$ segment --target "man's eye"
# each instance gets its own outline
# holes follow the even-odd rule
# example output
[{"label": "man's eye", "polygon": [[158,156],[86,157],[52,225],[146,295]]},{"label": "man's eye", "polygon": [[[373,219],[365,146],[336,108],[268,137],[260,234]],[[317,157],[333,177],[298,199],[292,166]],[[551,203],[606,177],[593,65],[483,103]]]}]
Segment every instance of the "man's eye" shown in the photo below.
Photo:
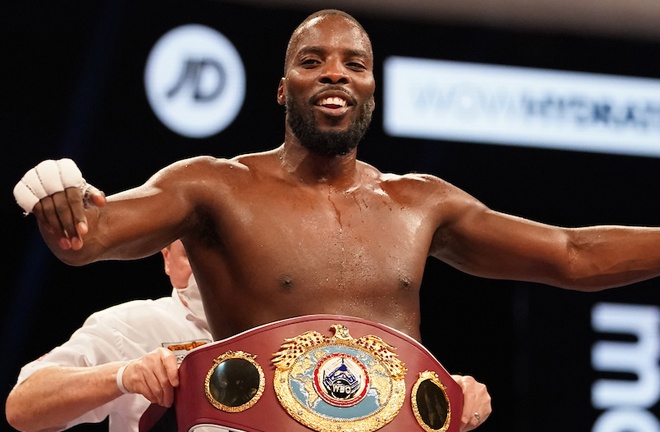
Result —
[{"label": "man's eye", "polygon": [[361,70],[365,70],[366,68],[364,64],[355,62],[350,62],[352,63],[348,63],[347,66],[352,69]]}]

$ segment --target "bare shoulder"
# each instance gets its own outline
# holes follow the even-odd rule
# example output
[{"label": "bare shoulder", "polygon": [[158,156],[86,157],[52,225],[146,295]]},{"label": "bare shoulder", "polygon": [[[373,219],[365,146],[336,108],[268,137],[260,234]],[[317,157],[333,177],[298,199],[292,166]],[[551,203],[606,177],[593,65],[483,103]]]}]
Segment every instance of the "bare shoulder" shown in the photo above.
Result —
[{"label": "bare shoulder", "polygon": [[374,189],[380,191],[402,207],[400,208],[415,209],[426,215],[438,225],[458,220],[469,212],[486,210],[486,206],[468,193],[445,180],[434,175],[418,173],[397,174],[383,173],[367,165],[364,172],[372,176]]},{"label": "bare shoulder", "polygon": [[259,167],[266,166],[274,162],[278,162],[277,149],[273,149],[267,151],[251,153],[244,154],[236,156],[229,161],[233,163],[239,164],[243,167],[247,169]]},{"label": "bare shoulder", "polygon": [[211,156],[198,156],[180,160],[164,168],[161,172],[180,175],[182,172],[197,173],[201,175],[212,173],[217,174],[217,170],[240,168],[241,166],[240,162],[235,159],[219,158]]},{"label": "bare shoulder", "polygon": [[198,156],[180,160],[165,167],[156,173],[150,180],[151,183],[161,183],[171,181],[175,181],[179,183],[212,181],[214,183],[227,181],[238,173],[248,168],[238,159],[217,158],[210,156]]},{"label": "bare shoulder", "polygon": [[419,173],[398,174],[381,172],[370,165],[364,163],[363,172],[377,185],[386,192],[404,197],[414,198],[420,196],[442,196],[446,197],[453,194],[462,194],[463,192],[448,182],[434,175]]}]

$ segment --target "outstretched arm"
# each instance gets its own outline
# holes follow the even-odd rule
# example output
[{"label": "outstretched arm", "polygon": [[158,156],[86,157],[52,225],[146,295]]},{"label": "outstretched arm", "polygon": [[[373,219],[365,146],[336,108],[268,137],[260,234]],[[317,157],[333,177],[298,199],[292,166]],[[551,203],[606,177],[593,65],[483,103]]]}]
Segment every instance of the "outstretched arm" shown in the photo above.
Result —
[{"label": "outstretched arm", "polygon": [[80,265],[93,261],[105,259],[130,259],[143,257],[157,252],[172,241],[182,236],[195,206],[195,189],[200,183],[195,176],[200,172],[199,167],[204,165],[204,157],[175,163],[161,170],[142,186],[105,198],[101,192],[95,189],[90,190],[73,162],[45,161],[27,173],[14,189],[17,200],[27,213],[34,212],[43,238],[56,256],[69,264]]},{"label": "outstretched arm", "polygon": [[469,195],[451,186],[441,183],[443,197],[436,205],[439,220],[430,251],[431,255],[465,272],[482,277],[537,282],[569,289],[592,291],[630,284],[660,275],[660,229],[643,227],[609,226],[596,226],[577,228],[567,228],[549,225],[493,211]]},{"label": "outstretched arm", "polygon": [[24,431],[37,431],[58,430],[79,417],[112,401],[124,394],[117,385],[117,374],[120,367],[125,366],[122,378],[122,383],[127,392],[141,394],[151,402],[170,407],[173,401],[173,388],[179,385],[177,357],[166,348],[159,348],[136,360],[129,362],[114,362],[88,367],[66,367],[52,366],[39,370],[12,390],[6,401],[6,416],[8,421],[14,428]]}]

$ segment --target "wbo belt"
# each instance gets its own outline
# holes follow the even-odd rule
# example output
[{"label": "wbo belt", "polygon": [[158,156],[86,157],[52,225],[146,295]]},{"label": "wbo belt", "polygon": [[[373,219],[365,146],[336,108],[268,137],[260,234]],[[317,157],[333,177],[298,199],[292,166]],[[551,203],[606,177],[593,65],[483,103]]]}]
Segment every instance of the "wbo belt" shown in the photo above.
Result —
[{"label": "wbo belt", "polygon": [[140,420],[140,432],[164,430],[187,432],[209,425],[207,430],[228,429],[248,432],[303,431],[333,432],[410,431],[459,432],[463,403],[462,389],[430,352],[414,339],[390,327],[358,318],[338,315],[309,315],[275,322],[249,330],[224,340],[202,346],[190,352],[181,363],[179,371],[180,384],[175,393],[174,417],[166,415],[167,409],[153,404]]}]

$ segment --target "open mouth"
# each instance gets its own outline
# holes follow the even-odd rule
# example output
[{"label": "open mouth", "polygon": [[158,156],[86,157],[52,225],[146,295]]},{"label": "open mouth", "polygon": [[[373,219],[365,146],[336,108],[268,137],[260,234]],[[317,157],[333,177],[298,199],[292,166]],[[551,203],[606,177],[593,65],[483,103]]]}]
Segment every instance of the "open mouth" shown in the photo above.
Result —
[{"label": "open mouth", "polygon": [[327,96],[322,96],[316,100],[315,105],[318,109],[326,115],[337,118],[345,115],[349,110],[352,105],[348,98],[337,95],[331,95]]},{"label": "open mouth", "polygon": [[340,97],[329,97],[323,98],[318,101],[315,105],[327,108],[332,109],[344,108],[348,106],[348,104],[346,100]]}]

